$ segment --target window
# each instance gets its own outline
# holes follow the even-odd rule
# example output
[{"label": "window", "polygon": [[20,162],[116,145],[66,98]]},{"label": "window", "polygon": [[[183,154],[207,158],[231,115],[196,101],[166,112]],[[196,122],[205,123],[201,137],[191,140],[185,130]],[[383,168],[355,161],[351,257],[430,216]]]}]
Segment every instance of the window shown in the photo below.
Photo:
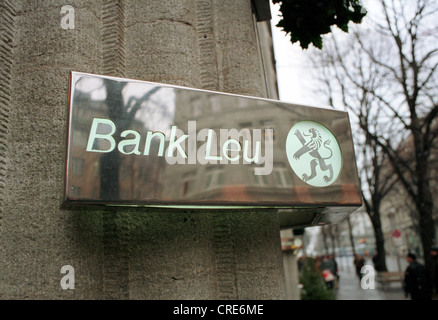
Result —
[{"label": "window", "polygon": [[243,129],[248,128],[252,128],[252,123],[250,122],[242,122],[244,123],[239,123],[239,128]]},{"label": "window", "polygon": [[225,184],[225,173],[222,166],[218,168],[212,167],[208,167],[210,168],[207,168],[206,178],[205,187],[206,189],[218,186],[221,186]]},{"label": "window", "polygon": [[288,187],[292,186],[292,182],[290,170],[289,170],[286,168],[277,168],[279,167],[273,169],[275,170],[273,171],[275,176],[276,186],[281,187]]},{"label": "window", "polygon": [[255,173],[255,169],[253,168],[250,172],[253,178],[253,182],[257,185],[264,186],[268,185],[268,180],[267,175],[256,175]]},{"label": "window", "polygon": [[96,176],[100,175],[100,166],[99,161],[96,161],[94,164],[94,168],[93,173],[94,171],[94,176]]},{"label": "window", "polygon": [[88,133],[84,131],[78,130],[74,130],[73,133],[73,141],[74,145],[80,145],[78,146],[87,145],[88,137]]},{"label": "window", "polygon": [[[262,129],[272,129],[272,141],[275,141],[275,137],[274,122],[271,120],[262,120],[261,122],[260,120],[261,127]],[[265,130],[263,132],[265,139],[266,139],[268,134],[270,134]]]},{"label": "window", "polygon": [[81,188],[76,186],[72,186],[71,189],[71,196],[75,197],[79,197],[81,193]]},{"label": "window", "polygon": [[183,194],[184,196],[188,194],[189,193],[191,188],[190,188],[192,184],[192,181],[190,180],[186,181],[185,180],[183,187]]},{"label": "window", "polygon": [[72,173],[76,175],[82,175],[83,171],[84,164],[84,160],[79,158],[73,158],[72,161]]},{"label": "window", "polygon": [[196,174],[196,170],[192,170],[194,171],[190,171],[183,174],[183,183],[182,194],[183,196],[187,196],[193,193],[194,188],[196,180],[195,181]]}]

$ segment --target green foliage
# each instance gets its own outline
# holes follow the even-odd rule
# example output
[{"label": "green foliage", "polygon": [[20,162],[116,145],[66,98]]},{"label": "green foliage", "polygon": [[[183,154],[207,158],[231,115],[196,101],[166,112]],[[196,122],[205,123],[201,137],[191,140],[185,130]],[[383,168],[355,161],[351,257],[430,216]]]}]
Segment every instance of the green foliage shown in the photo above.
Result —
[{"label": "green foliage", "polygon": [[294,43],[299,41],[302,48],[307,49],[310,43],[321,50],[322,47],[322,39],[321,35],[331,32],[331,26],[335,25],[345,32],[348,32],[348,23],[351,21],[355,23],[360,23],[366,14],[366,10],[361,5],[360,0],[271,0],[275,3],[280,3],[280,10],[283,19],[278,22],[277,27],[283,28],[284,31],[291,34],[291,42]]},{"label": "green foliage", "polygon": [[300,277],[300,282],[303,286],[301,293],[301,300],[335,300],[334,292],[326,288],[325,283],[321,275],[318,271],[315,264],[315,259],[307,258],[304,263],[302,271]]}]

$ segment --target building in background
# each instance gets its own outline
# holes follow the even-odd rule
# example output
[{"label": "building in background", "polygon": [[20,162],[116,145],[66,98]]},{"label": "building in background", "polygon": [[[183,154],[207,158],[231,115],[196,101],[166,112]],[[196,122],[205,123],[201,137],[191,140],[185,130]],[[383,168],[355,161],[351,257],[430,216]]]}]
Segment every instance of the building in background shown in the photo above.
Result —
[{"label": "building in background", "polygon": [[[419,219],[415,206],[403,187],[399,181],[385,198],[382,204],[382,227],[385,237],[385,245],[388,253],[394,255],[404,258],[408,252],[412,252],[421,257],[423,256],[422,242],[421,241]],[[429,167],[430,173],[429,183],[432,189],[434,204],[435,206],[433,215],[435,230],[435,236],[434,243],[438,245],[438,211],[436,208],[438,196],[438,147],[432,147],[430,163]],[[412,140],[413,139],[409,138],[404,141],[400,150],[407,162],[414,155]],[[437,130],[437,123],[432,126],[432,130]]]},{"label": "building in background", "polygon": [[[387,259],[387,266],[389,271],[402,271],[406,265],[405,258],[409,252],[415,253],[422,260],[423,253],[418,216],[415,206],[400,183],[396,183],[393,188],[383,200],[381,208],[381,217],[382,229],[385,239],[385,247]],[[335,226],[329,226],[321,227],[319,231],[306,234],[309,239],[307,242],[312,244],[310,253],[317,255],[323,255],[333,251],[333,247],[338,256],[352,255],[353,251],[348,223],[344,222]],[[370,220],[363,207],[349,216],[352,228],[351,232],[356,252],[372,257],[375,251],[375,240],[373,228]],[[430,171],[430,183],[436,196],[434,200],[438,197],[438,148],[432,148]],[[406,160],[413,156],[412,146],[410,139],[406,139],[402,150],[406,155]],[[434,217],[436,239],[434,244],[438,243],[438,213],[435,208]],[[339,235],[337,243],[330,235],[330,227],[335,235]],[[384,170],[392,170],[389,162]]]}]

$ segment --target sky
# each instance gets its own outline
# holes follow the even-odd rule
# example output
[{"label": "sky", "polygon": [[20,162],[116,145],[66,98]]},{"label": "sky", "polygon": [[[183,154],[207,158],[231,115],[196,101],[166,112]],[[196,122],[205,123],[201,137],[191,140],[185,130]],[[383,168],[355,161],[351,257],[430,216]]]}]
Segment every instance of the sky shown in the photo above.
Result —
[{"label": "sky", "polygon": [[305,55],[311,53],[313,49],[303,50],[298,43],[292,44],[288,35],[276,26],[280,19],[279,4],[274,4],[270,1],[272,17],[271,24],[273,34],[274,50],[276,62],[278,84],[280,100],[286,102],[298,104],[309,105],[319,107],[324,107],[321,100],[314,96],[311,89],[312,83],[310,72],[305,66],[306,62]]},{"label": "sky", "polygon": [[[325,108],[329,108],[328,103],[319,96],[314,94],[312,87],[316,85],[312,78],[312,73],[310,67],[306,61],[306,56],[311,55],[315,50],[319,50],[310,45],[308,49],[303,50],[298,43],[292,44],[288,35],[276,26],[280,19],[279,4],[274,4],[270,0],[271,12],[272,16],[271,25],[273,35],[274,49],[276,64],[280,100],[286,102]],[[363,0],[363,3],[366,8],[368,13],[361,24],[361,28],[366,28],[368,24],[370,17],[378,12],[379,7],[376,0]],[[336,33],[341,37],[346,34],[334,27]]]}]

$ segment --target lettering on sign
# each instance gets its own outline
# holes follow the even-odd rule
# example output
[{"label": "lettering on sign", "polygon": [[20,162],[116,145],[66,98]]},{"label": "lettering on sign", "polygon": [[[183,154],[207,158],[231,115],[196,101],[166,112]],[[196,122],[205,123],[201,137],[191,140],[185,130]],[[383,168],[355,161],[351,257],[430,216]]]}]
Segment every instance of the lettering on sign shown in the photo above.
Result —
[{"label": "lettering on sign", "polygon": [[329,206],[341,205],[342,213],[361,205],[361,199],[348,113],[340,111],[288,104],[278,101],[135,80],[71,72],[65,195],[65,202],[69,204],[124,205],[132,206],[238,208],[256,207],[281,209],[310,208],[309,220],[317,222],[311,217]]}]

